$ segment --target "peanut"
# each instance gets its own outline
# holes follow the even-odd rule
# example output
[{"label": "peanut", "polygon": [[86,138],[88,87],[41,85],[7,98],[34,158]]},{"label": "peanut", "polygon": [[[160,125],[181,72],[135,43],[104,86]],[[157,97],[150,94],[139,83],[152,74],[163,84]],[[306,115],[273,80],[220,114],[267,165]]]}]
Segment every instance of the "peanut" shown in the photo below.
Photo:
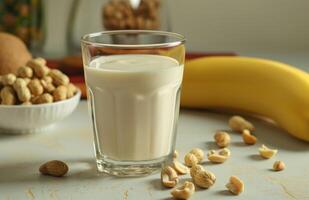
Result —
[{"label": "peanut", "polygon": [[190,170],[190,174],[192,178],[200,171],[204,171],[205,170],[203,166],[201,165],[197,165],[199,164],[192,166],[192,168]]},{"label": "peanut", "polygon": [[174,189],[174,190],[171,191],[171,194],[174,198],[179,199],[184,199],[184,200],[188,199],[193,195],[195,191],[195,187],[193,183],[188,181],[187,180],[184,184],[179,187]]},{"label": "peanut", "polygon": [[187,174],[189,170],[188,167],[187,167],[181,163],[175,160],[174,160],[171,166],[173,167],[178,174],[182,175]]},{"label": "peanut", "polygon": [[43,93],[42,95],[37,96],[32,99],[31,100],[31,101],[33,104],[37,104],[52,103],[53,101],[53,96],[51,94],[47,93]]},{"label": "peanut", "polygon": [[40,81],[38,80],[40,79],[33,79],[29,82],[28,87],[30,89],[31,93],[33,96],[37,96],[43,94],[44,90],[43,86],[42,86]]},{"label": "peanut", "polygon": [[229,183],[226,184],[226,188],[232,193],[236,195],[238,195],[244,191],[244,185],[243,181],[239,179],[239,178],[235,176],[231,176],[229,180]]},{"label": "peanut", "polygon": [[53,79],[53,83],[55,86],[66,85],[69,83],[69,78],[59,70],[55,69],[52,70],[51,69],[49,74],[52,79]]},{"label": "peanut", "polygon": [[281,161],[277,161],[275,162],[274,162],[273,166],[273,170],[277,171],[281,171],[285,169],[285,163]]},{"label": "peanut", "polygon": [[27,87],[26,81],[21,78],[17,78],[14,84],[13,85],[14,88],[17,94],[18,98],[21,102],[26,102],[30,100],[31,99],[31,95],[30,91]]},{"label": "peanut", "polygon": [[16,79],[16,75],[15,75],[11,73],[4,75],[1,77],[1,82],[4,86],[9,85],[13,85]]},{"label": "peanut", "polygon": [[76,94],[77,90],[76,86],[74,84],[70,83],[67,85],[67,98],[71,98],[72,97]]},{"label": "peanut", "polygon": [[40,80],[44,80],[46,83],[52,83],[53,79],[49,76],[45,76]]},{"label": "peanut", "polygon": [[212,186],[216,182],[216,178],[214,174],[212,172],[205,170],[200,170],[196,172],[196,173],[193,177],[193,182],[198,186],[202,188],[206,188],[206,189]]},{"label": "peanut", "polygon": [[55,102],[58,101],[65,100],[67,97],[67,87],[62,85],[60,86],[58,86],[53,92],[53,97]]},{"label": "peanut", "polygon": [[189,153],[185,155],[184,160],[185,164],[190,167],[195,165],[198,164],[198,160],[196,156],[194,154],[190,153]]},{"label": "peanut", "polygon": [[214,137],[215,141],[218,146],[221,147],[227,147],[229,144],[231,140],[231,139],[228,133],[227,132],[219,131],[214,135]]},{"label": "peanut", "polygon": [[33,104],[29,101],[25,102],[24,102],[20,105],[24,105],[29,106],[27,105],[31,105]]},{"label": "peanut", "polygon": [[17,101],[14,89],[10,86],[6,86],[2,88],[0,95],[2,100],[1,103],[3,105],[14,105],[16,102]]},{"label": "peanut", "polygon": [[263,144],[259,149],[259,152],[261,156],[262,157],[266,159],[268,159],[272,157],[277,154],[278,150],[276,149],[271,149],[267,147]]},{"label": "peanut", "polygon": [[39,171],[42,173],[40,174],[47,175],[57,177],[61,177],[65,175],[68,171],[69,169],[66,163],[65,163],[61,161],[56,160],[52,160],[52,161],[47,162],[40,166]]},{"label": "peanut", "polygon": [[246,129],[244,131],[243,129],[242,137],[245,144],[252,145],[256,143],[257,142],[257,138],[255,136],[251,135],[250,131]]},{"label": "peanut", "polygon": [[204,157],[204,151],[198,148],[196,148],[192,149],[189,153],[193,154],[194,155],[195,155],[198,160],[198,163],[201,163],[203,161]]},{"label": "peanut", "polygon": [[214,163],[222,163],[226,161],[230,156],[230,150],[226,148],[222,149],[218,151],[212,150],[208,152],[208,160]]},{"label": "peanut", "polygon": [[244,117],[238,116],[234,116],[230,118],[229,123],[230,128],[234,131],[242,133],[243,130],[247,129],[254,132],[255,128],[252,123],[251,123],[243,118]]},{"label": "peanut", "polygon": [[33,71],[30,67],[26,66],[22,66],[18,68],[17,71],[17,76],[23,78],[31,78],[33,75]]},{"label": "peanut", "polygon": [[175,187],[177,184],[179,180],[178,177],[177,173],[172,167],[168,166],[166,166],[166,167],[162,169],[161,174],[161,180],[162,184],[166,187]]},{"label": "peanut", "polygon": [[30,67],[34,72],[34,73],[37,77],[41,78],[45,76],[49,73],[50,69],[45,65],[46,63],[46,61],[42,58],[38,58],[28,61],[26,65]]},{"label": "peanut", "polygon": [[41,84],[46,92],[51,93],[55,90],[55,86],[51,83],[53,82],[48,82],[47,80],[43,79],[40,80]]}]

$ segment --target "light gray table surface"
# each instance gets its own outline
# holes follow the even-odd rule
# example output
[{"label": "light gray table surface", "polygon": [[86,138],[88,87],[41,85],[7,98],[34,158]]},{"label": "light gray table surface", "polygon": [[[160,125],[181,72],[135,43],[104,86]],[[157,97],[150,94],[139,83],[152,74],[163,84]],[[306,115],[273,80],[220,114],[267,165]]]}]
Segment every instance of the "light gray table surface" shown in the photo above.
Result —
[{"label": "light gray table surface", "polygon": [[[162,187],[160,183],[159,174],[136,178],[117,178],[98,173],[95,166],[92,142],[92,132],[87,111],[87,104],[83,100],[71,116],[58,123],[52,128],[44,132],[28,135],[15,136],[0,134],[0,199],[8,200],[31,199],[47,200],[62,199],[66,200],[99,199],[135,200],[160,199],[170,199],[170,190]],[[207,190],[198,189],[191,199],[216,199],[285,200],[295,199],[302,200],[309,199],[309,144],[302,142],[291,137],[286,133],[278,128],[261,120],[249,118],[257,127],[256,134],[260,142],[253,146],[244,145],[239,134],[231,133],[232,141],[230,147],[233,156],[225,163],[217,165],[206,162],[203,165],[216,174],[217,180],[214,186]],[[192,147],[198,147],[206,151],[216,147],[213,142],[213,133],[219,129],[228,129],[227,122],[229,115],[203,111],[181,110],[178,132],[177,145],[181,159]],[[70,170],[66,177],[60,178],[41,176],[38,171],[39,166],[50,159],[59,159],[68,162]],[[245,182],[245,192],[237,197],[231,195],[224,187],[230,175],[237,175]],[[277,156],[269,160],[261,159],[258,155],[258,148],[262,143],[280,150]],[[275,172],[271,170],[273,162],[278,159],[283,160],[287,166],[286,170],[279,172]],[[189,175],[181,177],[181,181],[190,180]]]}]

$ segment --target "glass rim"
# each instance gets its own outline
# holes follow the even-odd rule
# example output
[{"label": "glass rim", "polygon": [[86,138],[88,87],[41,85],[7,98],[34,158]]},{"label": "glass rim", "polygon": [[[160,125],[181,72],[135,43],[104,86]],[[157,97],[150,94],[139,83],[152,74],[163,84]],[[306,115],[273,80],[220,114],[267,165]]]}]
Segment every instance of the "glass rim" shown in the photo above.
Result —
[{"label": "glass rim", "polygon": [[[184,36],[180,34],[173,32],[162,31],[152,30],[115,30],[111,31],[105,31],[90,33],[85,35],[81,37],[81,43],[84,44],[101,47],[115,48],[119,49],[120,48],[124,49],[129,49],[150,48],[160,48],[173,47],[178,46],[185,43],[186,40]],[[158,35],[172,37],[172,38],[176,38],[176,40],[171,42],[167,42],[147,44],[114,44],[99,42],[93,42],[89,40],[89,39],[104,35],[111,35],[130,34],[134,34],[132,33],[141,34]]]}]

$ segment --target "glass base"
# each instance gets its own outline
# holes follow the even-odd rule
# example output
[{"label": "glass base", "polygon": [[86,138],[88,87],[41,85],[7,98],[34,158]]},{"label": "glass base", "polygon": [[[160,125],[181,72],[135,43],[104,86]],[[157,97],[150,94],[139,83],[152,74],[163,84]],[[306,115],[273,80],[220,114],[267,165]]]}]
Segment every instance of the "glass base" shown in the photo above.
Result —
[{"label": "glass base", "polygon": [[122,177],[129,177],[144,176],[152,174],[161,170],[162,166],[163,166],[169,162],[170,158],[170,156],[166,156],[158,159],[143,161],[118,161],[110,159],[97,159],[97,167],[99,172],[103,172],[112,175]]}]

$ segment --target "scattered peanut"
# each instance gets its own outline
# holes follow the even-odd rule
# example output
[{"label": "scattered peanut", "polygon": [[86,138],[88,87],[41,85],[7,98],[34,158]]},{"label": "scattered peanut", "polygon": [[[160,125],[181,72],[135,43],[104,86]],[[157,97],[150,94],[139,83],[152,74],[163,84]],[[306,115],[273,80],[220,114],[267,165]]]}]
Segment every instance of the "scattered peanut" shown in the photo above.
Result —
[{"label": "scattered peanut", "polygon": [[189,153],[185,155],[184,160],[185,164],[190,167],[196,165],[198,163],[198,159],[194,154],[190,153]]},{"label": "scattered peanut", "polygon": [[44,90],[43,86],[42,86],[40,81],[38,80],[40,79],[33,79],[29,82],[28,87],[30,89],[31,93],[33,96],[37,96],[43,94]]},{"label": "scattered peanut", "polygon": [[26,65],[30,67],[34,72],[34,73],[37,77],[41,78],[45,76],[49,73],[50,69],[45,65],[46,63],[46,61],[42,58],[35,58],[37,59],[33,59],[29,61],[28,61]]},{"label": "scattered peanut", "polygon": [[222,149],[218,151],[212,150],[208,152],[208,160],[214,163],[222,163],[226,161],[230,156],[230,150],[226,148]]},{"label": "scattered peanut", "polygon": [[275,161],[273,165],[273,170],[277,171],[281,171],[285,169],[285,163],[282,161]]},{"label": "scattered peanut", "polygon": [[200,171],[201,171],[205,170],[203,166],[197,164],[197,165],[192,166],[192,168],[190,170],[190,174],[192,178]]},{"label": "scattered peanut", "polygon": [[197,171],[195,175],[193,177],[193,182],[198,186],[202,188],[208,188],[215,184],[216,179],[215,175],[211,172],[206,170],[199,170],[201,171]]},{"label": "scattered peanut", "polygon": [[16,75],[15,75],[11,73],[1,76],[1,81],[2,85],[6,86],[7,85],[13,85],[16,79]]},{"label": "scattered peanut", "polygon": [[214,137],[215,141],[218,146],[221,147],[227,147],[229,144],[231,140],[231,139],[228,133],[227,132],[219,131],[214,135]]},{"label": "scattered peanut", "polygon": [[31,95],[30,91],[27,87],[26,81],[25,80],[21,78],[17,78],[14,84],[13,83],[13,88],[14,88],[17,94],[18,98],[21,102],[26,102],[30,101],[31,97]]},{"label": "scattered peanut", "polygon": [[1,91],[0,95],[2,100],[1,103],[3,105],[14,105],[17,101],[17,100],[14,89],[10,86],[4,86]]},{"label": "scattered peanut", "polygon": [[192,178],[194,183],[198,186],[204,188],[208,188],[212,186],[215,183],[216,179],[215,175],[211,172],[206,170],[203,166],[199,165],[194,165],[190,170],[190,174]]},{"label": "scattered peanut", "polygon": [[238,116],[234,116],[230,118],[229,123],[230,128],[234,131],[242,133],[243,130],[246,129],[251,130],[249,131],[254,131],[255,129],[255,128],[252,123],[251,123],[243,118],[244,117]]},{"label": "scattered peanut", "polygon": [[182,175],[187,174],[189,170],[188,167],[179,162],[175,160],[174,160],[172,164],[172,166],[178,174]]},{"label": "scattered peanut", "polygon": [[52,79],[53,79],[53,83],[55,86],[66,85],[69,83],[69,78],[59,70],[55,69],[51,70],[50,70],[49,74]]},{"label": "scattered peanut", "polygon": [[229,183],[226,184],[226,188],[232,193],[236,195],[238,195],[244,191],[244,185],[243,181],[239,179],[239,178],[235,176],[231,176],[229,180]]},{"label": "scattered peanut", "polygon": [[61,161],[56,160],[52,160],[52,161],[47,162],[40,166],[39,171],[42,173],[40,174],[46,175],[58,177],[62,177],[63,176],[67,173],[69,169],[66,163],[65,163]]},{"label": "scattered peanut", "polygon": [[178,177],[177,173],[172,167],[168,166],[166,166],[166,167],[162,169],[161,174],[161,180],[162,184],[166,187],[175,187],[177,184],[179,180]]},{"label": "scattered peanut", "polygon": [[52,95],[48,93],[44,93],[44,94],[37,96],[32,99],[31,100],[31,101],[33,104],[37,104],[52,103],[53,101],[53,97]]},{"label": "scattered peanut", "polygon": [[251,135],[250,131],[246,129],[244,131],[243,129],[242,136],[243,140],[245,144],[252,145],[256,143],[257,142],[257,138],[255,136]]},{"label": "scattered peanut", "polygon": [[17,72],[17,76],[23,78],[32,78],[33,74],[33,71],[30,67],[26,66],[22,66],[18,68]]},{"label": "scattered peanut", "polygon": [[205,155],[203,150],[198,148],[196,148],[192,149],[189,153],[193,154],[194,155],[195,155],[198,160],[198,163],[201,163],[203,160]]},{"label": "scattered peanut", "polygon": [[193,195],[195,191],[195,187],[193,183],[188,181],[186,181],[183,185],[171,191],[171,194],[174,198],[179,199],[184,199],[184,200],[188,199]]},{"label": "scattered peanut", "polygon": [[277,154],[278,150],[276,149],[271,149],[267,147],[264,145],[262,145],[259,149],[259,153],[263,158],[268,159],[272,157]]}]

